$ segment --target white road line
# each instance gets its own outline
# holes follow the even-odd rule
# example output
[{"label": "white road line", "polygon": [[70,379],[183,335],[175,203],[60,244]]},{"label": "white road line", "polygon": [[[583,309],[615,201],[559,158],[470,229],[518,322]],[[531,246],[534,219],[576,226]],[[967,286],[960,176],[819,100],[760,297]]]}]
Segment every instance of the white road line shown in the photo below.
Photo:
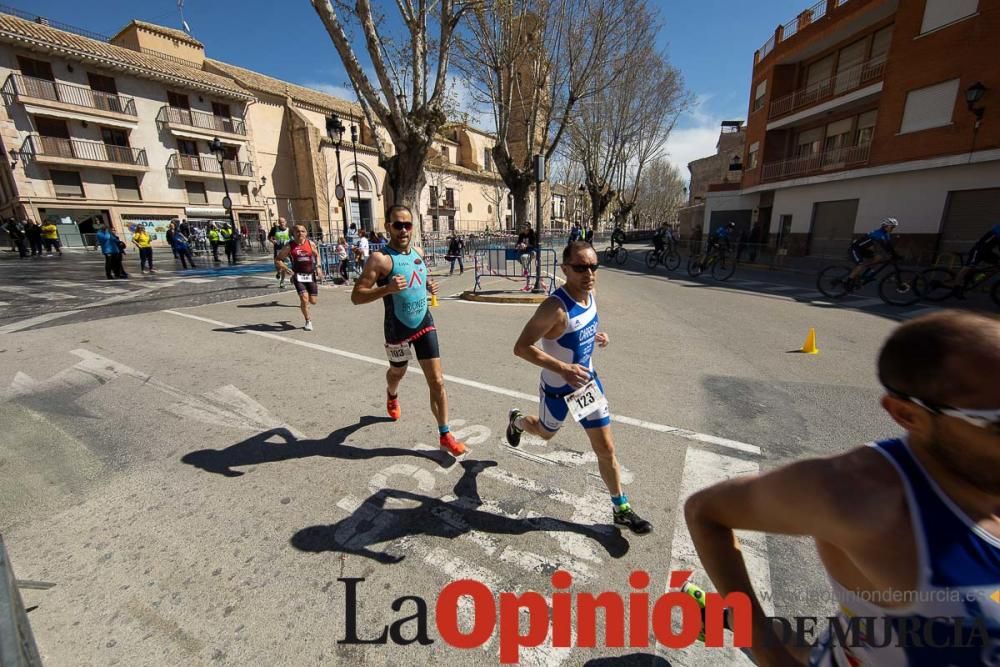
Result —
[{"label": "white road line", "polygon": [[[758,463],[721,455],[691,447],[687,450],[681,480],[681,489],[676,511],[671,547],[670,571],[692,571],[693,582],[706,590],[715,590],[700,564],[700,560],[688,530],[684,514],[684,502],[696,491],[733,477],[758,473]],[[737,531],[740,547],[750,579],[766,613],[773,616],[773,605],[771,601],[771,583],[766,538],[762,534]],[[739,650],[731,648],[707,648],[698,642],[685,649],[671,650],[658,645],[657,652],[678,667],[694,667],[722,665],[749,665],[753,663]]]},{"label": "white road line", "polygon": [[80,312],[79,310],[71,310],[67,311],[63,311],[46,313],[35,317],[19,321],[0,327],[0,334],[7,334],[19,331],[33,326]]},{"label": "white road line", "polygon": [[[691,440],[707,443],[755,455],[761,455],[760,447],[754,445],[667,425],[659,424],[621,415],[613,415],[611,420],[657,432],[667,433]],[[338,349],[306,341],[290,338],[269,332],[246,330],[243,333],[262,337],[384,367],[388,367],[388,361]],[[445,374],[444,379],[449,382],[479,389],[496,394],[522,399],[535,403],[539,400],[537,394],[530,394],[455,376]],[[165,310],[161,312],[211,324],[218,327],[230,329],[239,326],[173,310]],[[420,368],[414,367],[408,372],[422,374]]]}]

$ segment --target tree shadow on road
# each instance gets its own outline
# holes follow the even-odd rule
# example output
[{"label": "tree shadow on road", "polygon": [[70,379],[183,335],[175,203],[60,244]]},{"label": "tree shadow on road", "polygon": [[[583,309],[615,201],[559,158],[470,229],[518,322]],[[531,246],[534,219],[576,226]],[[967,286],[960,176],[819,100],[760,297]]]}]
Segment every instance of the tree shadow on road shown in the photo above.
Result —
[{"label": "tree shadow on road", "polygon": [[[205,449],[188,453],[181,458],[182,462],[209,472],[229,477],[238,477],[245,473],[232,468],[312,457],[325,457],[349,460],[366,460],[381,457],[413,457],[427,459],[443,467],[453,464],[456,459],[444,451],[427,451],[393,447],[366,448],[345,444],[346,439],[362,428],[374,424],[393,421],[387,417],[364,416],[358,423],[337,429],[322,439],[297,439],[286,427],[279,427],[265,431],[221,450]],[[284,439],[284,443],[267,442],[275,436]]]},{"label": "tree shadow on road", "polygon": [[231,327],[212,329],[216,332],[242,333],[250,331],[253,332],[274,332],[274,333],[294,330],[298,329],[286,320],[282,320],[275,323],[264,323],[239,325]]},{"label": "tree shadow on road", "polygon": [[[289,541],[295,548],[307,552],[321,552],[332,551],[363,556],[384,564],[394,564],[403,561],[405,557],[371,549],[374,544],[391,542],[404,537],[423,536],[452,539],[473,531],[489,534],[519,535],[539,531],[560,531],[578,534],[598,542],[612,558],[620,558],[629,551],[629,543],[614,526],[580,524],[551,517],[513,518],[480,510],[482,502],[478,492],[477,475],[487,468],[497,466],[497,461],[465,460],[461,462],[463,473],[454,488],[456,498],[447,501],[399,489],[383,489],[368,497],[352,515],[334,524],[310,526],[297,531]],[[385,507],[388,498],[418,503],[415,507]]]}]

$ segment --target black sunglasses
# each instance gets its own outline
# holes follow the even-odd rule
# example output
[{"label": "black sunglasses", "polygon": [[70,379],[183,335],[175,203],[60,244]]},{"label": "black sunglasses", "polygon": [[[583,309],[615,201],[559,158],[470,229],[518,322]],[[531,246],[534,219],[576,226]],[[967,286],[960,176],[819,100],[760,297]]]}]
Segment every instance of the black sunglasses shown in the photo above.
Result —
[{"label": "black sunglasses", "polygon": [[393,221],[391,224],[392,228],[398,231],[407,230],[407,231],[412,230],[413,226],[413,222],[407,222]]},{"label": "black sunglasses", "polygon": [[584,273],[589,270],[594,273],[596,273],[600,265],[596,264],[569,264],[570,268],[572,268],[574,272],[579,273]]}]

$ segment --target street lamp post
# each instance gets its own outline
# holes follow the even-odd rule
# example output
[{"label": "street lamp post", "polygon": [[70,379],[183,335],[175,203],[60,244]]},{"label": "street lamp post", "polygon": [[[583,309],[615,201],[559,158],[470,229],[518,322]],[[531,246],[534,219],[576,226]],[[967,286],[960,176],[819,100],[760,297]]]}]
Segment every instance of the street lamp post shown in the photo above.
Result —
[{"label": "street lamp post", "polygon": [[239,240],[240,232],[235,221],[232,209],[232,202],[228,188],[228,183],[226,177],[224,163],[224,148],[220,140],[217,136],[210,144],[210,149],[218,161],[222,176],[225,194],[223,201],[223,206],[227,211],[232,232],[233,245],[232,246],[232,260],[234,264],[238,262],[236,253],[239,246]]},{"label": "street lamp post", "polygon": [[[361,200],[360,181],[358,169],[357,147],[358,135],[358,127],[354,123],[353,118],[352,117],[351,134],[351,138],[354,158],[355,174],[354,178],[355,182],[359,212],[359,219],[361,216]],[[371,230],[365,229],[366,232]]]},{"label": "street lamp post", "polygon": [[541,273],[542,205],[542,192],[541,188],[542,184],[545,179],[545,159],[543,155],[534,155],[534,173],[536,186],[536,271],[535,284],[532,293],[542,293],[540,277]]},{"label": "street lamp post", "polygon": [[343,223],[343,234],[346,239],[348,233],[348,224],[347,213],[345,203],[345,190],[342,181],[342,176],[340,156],[340,148],[345,128],[339,118],[339,117],[332,113],[326,120],[326,128],[329,139],[334,143],[336,156],[338,180],[335,191],[335,196],[339,200],[342,211]]}]

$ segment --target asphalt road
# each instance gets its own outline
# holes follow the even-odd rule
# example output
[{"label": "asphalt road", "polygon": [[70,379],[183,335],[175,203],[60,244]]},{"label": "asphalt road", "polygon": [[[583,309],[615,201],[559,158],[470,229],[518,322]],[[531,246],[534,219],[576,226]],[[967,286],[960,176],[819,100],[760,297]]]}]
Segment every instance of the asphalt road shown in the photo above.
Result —
[{"label": "asphalt road", "polygon": [[[45,664],[496,664],[500,645],[495,636],[482,648],[458,650],[443,642],[435,624],[437,595],[452,579],[473,578],[500,592],[552,592],[551,573],[562,568],[573,574],[572,592],[629,594],[629,572],[648,570],[652,599],[664,592],[672,571],[699,568],[680,513],[684,497],[696,489],[735,474],[751,474],[803,456],[831,454],[897,432],[880,408],[874,362],[878,347],[899,320],[920,311],[826,305],[802,278],[742,271],[728,285],[649,273],[637,262],[600,271],[597,296],[602,326],[612,343],[594,357],[616,419],[613,427],[632,505],[656,526],[648,537],[619,533],[610,526],[610,505],[583,431],[571,423],[549,444],[528,439],[515,451],[502,440],[509,407],[536,410],[538,371],[512,356],[513,341],[532,311],[527,306],[468,303],[451,297],[472,285],[471,273],[441,278],[445,297],[433,312],[439,328],[453,428],[472,448],[459,462],[439,451],[423,378],[411,370],[401,385],[403,418],[395,424],[385,419],[381,305],[351,306],[347,287],[322,288],[313,332],[303,332],[294,291],[279,292],[266,272],[237,275],[165,275],[127,285],[128,292],[88,297],[89,281],[48,264],[44,275],[18,279],[20,287],[76,295],[69,300],[35,300],[37,310],[4,311],[0,341],[0,524],[18,577],[56,583],[52,590],[23,592]],[[776,614],[828,615],[827,584],[808,540],[747,534],[744,546],[752,576]],[[703,648],[605,647],[599,620],[598,648],[522,648],[522,664],[750,665],[740,652]],[[357,634],[369,640],[418,607],[413,600],[391,607],[400,596],[419,596],[428,604],[428,643],[348,645],[347,587],[338,578],[364,578],[357,595]],[[811,326],[816,329],[820,355],[796,354]],[[469,630],[470,604],[459,604],[459,627]],[[32,322],[47,309],[68,315]],[[401,631],[412,639],[417,625],[411,619]],[[40,280],[82,283],[61,287]]]}]

